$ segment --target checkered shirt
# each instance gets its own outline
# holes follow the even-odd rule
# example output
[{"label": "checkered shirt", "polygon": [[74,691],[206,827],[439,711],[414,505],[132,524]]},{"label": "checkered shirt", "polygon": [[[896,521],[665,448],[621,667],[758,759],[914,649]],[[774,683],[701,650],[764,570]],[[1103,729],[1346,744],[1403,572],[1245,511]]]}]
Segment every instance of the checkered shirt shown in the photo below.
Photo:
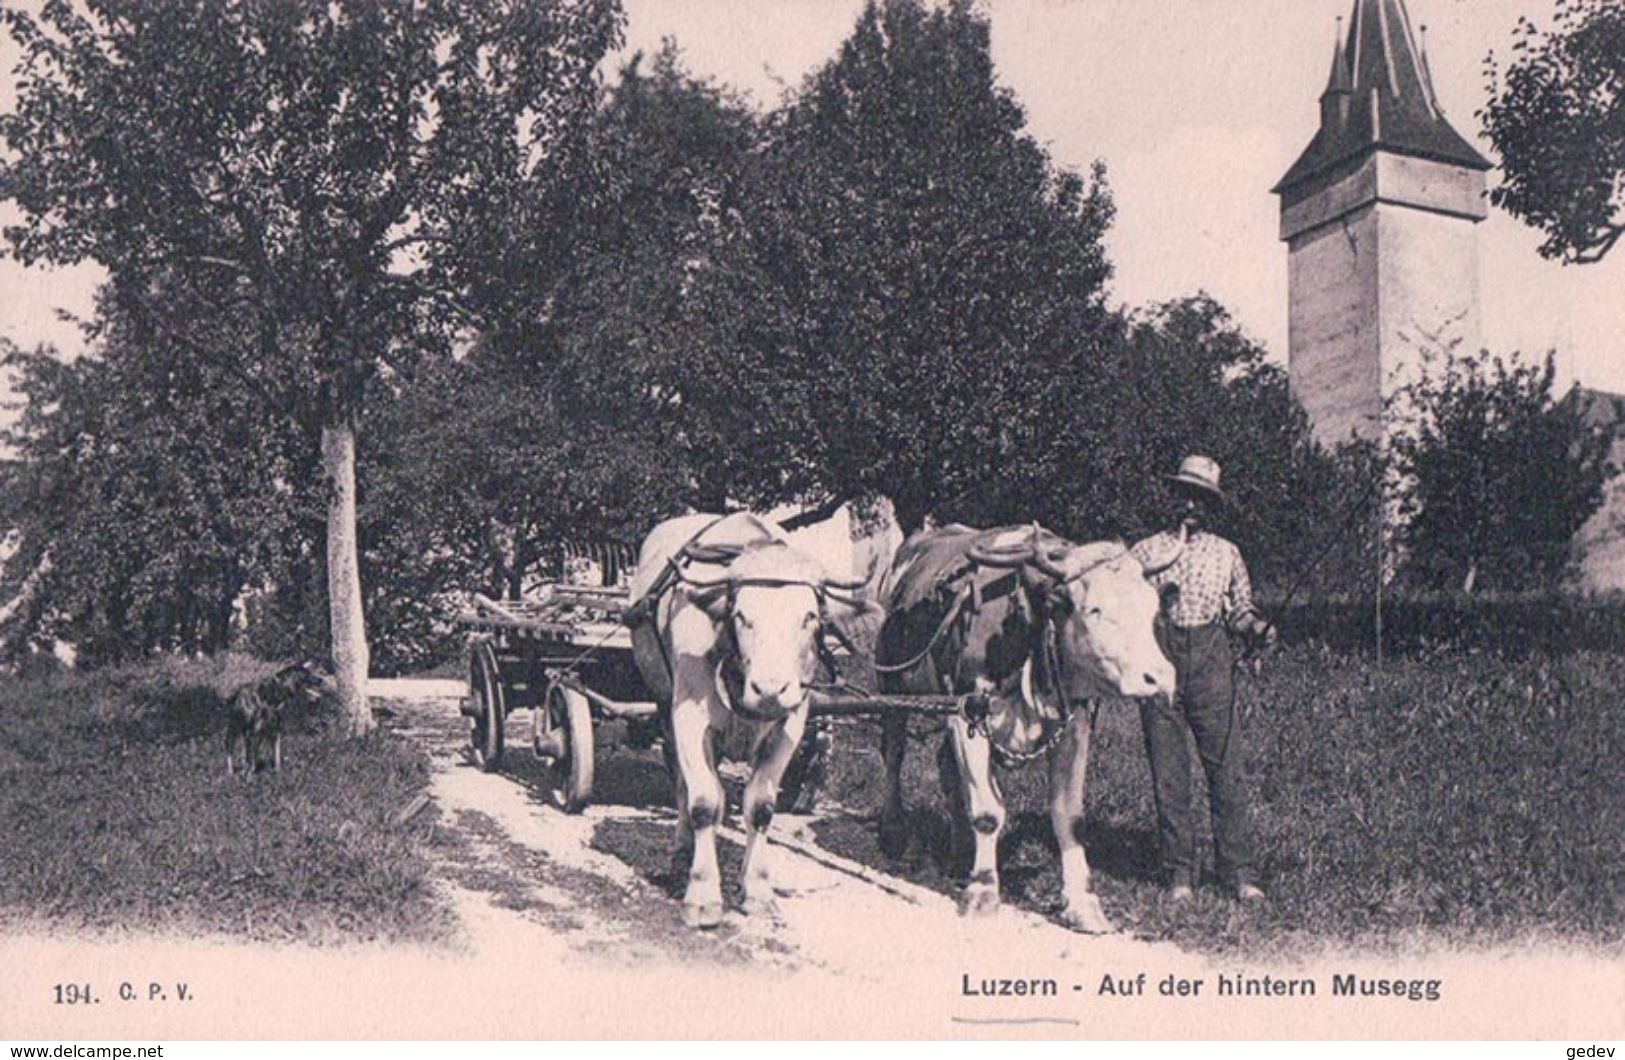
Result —
[{"label": "checkered shirt", "polygon": [[[1249,575],[1243,558],[1234,544],[1214,534],[1199,531],[1191,535],[1183,553],[1169,569],[1150,577],[1149,582],[1160,591],[1172,584],[1179,590],[1167,613],[1170,623],[1181,628],[1190,628],[1222,621],[1233,630],[1255,613]],[[1178,534],[1162,531],[1133,546],[1132,553],[1144,564],[1164,561],[1178,545]]]}]

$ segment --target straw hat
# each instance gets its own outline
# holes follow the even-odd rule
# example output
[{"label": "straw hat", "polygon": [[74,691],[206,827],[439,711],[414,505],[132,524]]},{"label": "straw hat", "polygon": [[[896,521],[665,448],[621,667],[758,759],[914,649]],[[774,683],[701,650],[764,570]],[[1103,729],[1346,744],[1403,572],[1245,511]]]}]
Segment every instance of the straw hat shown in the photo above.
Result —
[{"label": "straw hat", "polygon": [[1219,465],[1211,458],[1201,455],[1191,455],[1184,458],[1177,473],[1169,476],[1170,481],[1207,492],[1216,499],[1223,499],[1223,494],[1220,485],[1221,471]]}]

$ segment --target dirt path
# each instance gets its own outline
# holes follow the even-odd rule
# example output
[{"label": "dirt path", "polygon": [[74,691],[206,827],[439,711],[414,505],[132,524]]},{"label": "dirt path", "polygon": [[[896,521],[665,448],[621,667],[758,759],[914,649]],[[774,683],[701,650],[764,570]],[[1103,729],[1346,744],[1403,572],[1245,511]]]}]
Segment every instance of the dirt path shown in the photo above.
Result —
[{"label": "dirt path", "polygon": [[[1032,914],[1008,908],[987,922],[962,919],[950,898],[838,857],[815,844],[811,818],[780,814],[773,823],[779,884],[788,890],[774,915],[749,917],[731,909],[717,931],[693,933],[681,925],[668,851],[674,824],[664,772],[655,752],[600,747],[601,782],[593,803],[581,815],[565,815],[547,803],[543,770],[528,750],[525,714],[510,719],[509,747],[500,773],[482,773],[467,760],[467,724],[451,699],[417,696],[390,700],[396,730],[423,743],[434,762],[431,796],[438,815],[435,846],[456,907],[479,947],[481,930],[509,931],[513,919],[546,925],[578,956],[624,964],[655,957],[692,965],[745,965],[779,972],[819,972],[845,979],[885,980],[896,972],[957,965],[955,953],[964,955],[964,971],[1074,962],[1087,952],[1092,958],[1143,963],[1159,948],[1122,937],[1084,938]],[[743,837],[735,822],[725,829],[722,859],[727,884],[737,879]],[[1165,946],[1158,959],[1177,960],[1179,951]]]}]

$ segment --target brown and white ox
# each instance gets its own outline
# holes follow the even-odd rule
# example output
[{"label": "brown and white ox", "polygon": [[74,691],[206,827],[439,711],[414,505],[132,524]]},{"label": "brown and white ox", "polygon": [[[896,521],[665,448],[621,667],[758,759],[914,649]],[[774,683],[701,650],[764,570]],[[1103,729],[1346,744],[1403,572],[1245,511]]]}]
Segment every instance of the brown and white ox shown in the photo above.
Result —
[{"label": "brown and white ox", "polygon": [[773,876],[765,836],[772,820],[779,785],[808,721],[808,687],[816,675],[823,626],[844,611],[866,610],[869,605],[851,595],[867,577],[836,578],[818,561],[790,544],[781,528],[746,512],[727,516],[695,515],[672,519],[655,528],[642,547],[630,594],[644,610],[631,629],[634,654],[641,677],[668,711],[668,738],[675,760],[678,861],[688,860],[688,877],[682,908],[685,924],[702,929],[718,925],[724,910],[715,834],[726,805],[715,762],[715,739],[736,719],[750,729],[752,772],[744,790],[743,812],[747,835],[742,885],[746,913],[771,908]]},{"label": "brown and white ox", "polygon": [[[1061,857],[1065,924],[1077,931],[1106,932],[1112,929],[1091,886],[1084,846],[1084,791],[1093,711],[1086,702],[1097,697],[1173,696],[1176,673],[1154,638],[1159,599],[1140,563],[1121,543],[1072,544],[1035,526],[983,532],[957,525],[920,532],[899,549],[882,598],[887,612],[875,654],[881,691],[908,694],[987,694],[986,719],[952,715],[940,763],[944,790],[954,805],[956,848],[969,828],[974,841],[974,862],[961,903],[962,913],[989,914],[1000,905],[996,846],[1007,817],[1001,793],[991,767],[995,757],[1012,766],[1047,755],[1050,780],[1049,810]],[[882,846],[895,856],[907,843],[901,781],[908,718],[893,713],[884,722],[882,751],[889,778],[880,829]]]}]

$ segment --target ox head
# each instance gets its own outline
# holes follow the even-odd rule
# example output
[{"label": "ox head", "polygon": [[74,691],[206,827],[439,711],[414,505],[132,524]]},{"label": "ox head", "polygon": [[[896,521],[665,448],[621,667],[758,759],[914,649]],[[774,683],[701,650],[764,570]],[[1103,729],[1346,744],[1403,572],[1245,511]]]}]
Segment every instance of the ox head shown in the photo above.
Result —
[{"label": "ox head", "polygon": [[803,706],[818,665],[818,649],[823,627],[836,609],[866,609],[872,605],[852,594],[869,580],[869,571],[859,578],[837,579],[813,558],[779,541],[752,545],[731,560],[722,574],[706,581],[684,575],[693,599],[716,622],[724,649],[716,677],[730,705],[744,716],[767,719],[784,717]]},{"label": "ox head", "polygon": [[1138,697],[1174,695],[1175,669],[1157,644],[1155,625],[1161,601],[1147,578],[1148,572],[1120,541],[1075,545],[1039,532],[1036,527],[1023,546],[972,554],[979,561],[1023,566],[1025,583],[1055,629],[1065,693],[1075,700],[1104,694]]}]

